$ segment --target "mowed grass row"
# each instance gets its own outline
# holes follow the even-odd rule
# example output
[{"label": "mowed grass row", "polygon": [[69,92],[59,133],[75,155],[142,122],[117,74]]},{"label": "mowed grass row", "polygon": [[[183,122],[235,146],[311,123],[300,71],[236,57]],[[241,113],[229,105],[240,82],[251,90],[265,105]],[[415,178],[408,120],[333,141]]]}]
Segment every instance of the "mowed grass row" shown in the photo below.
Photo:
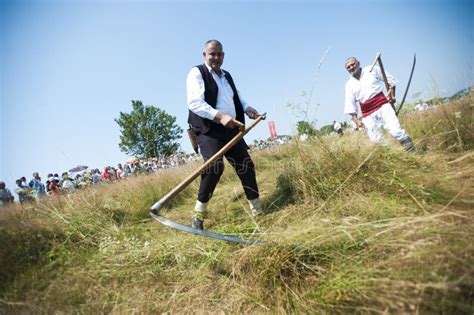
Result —
[{"label": "mowed grass row", "polygon": [[[474,280],[473,167],[473,102],[471,96],[424,113],[407,113],[401,119],[418,146],[418,154],[407,154],[397,143],[384,147],[372,146],[361,133],[325,137],[287,145],[253,153],[266,216],[252,219],[238,180],[228,165],[211,204],[210,218],[206,223],[210,230],[266,240],[267,246],[243,246],[200,237],[167,228],[149,218],[147,209],[196,168],[196,164],[154,175],[137,177],[129,180],[23,206],[16,205],[0,212],[0,313],[32,312],[37,313],[161,313],[325,313],[472,313]],[[177,196],[163,213],[174,220],[188,225],[198,185],[196,181]]]}]

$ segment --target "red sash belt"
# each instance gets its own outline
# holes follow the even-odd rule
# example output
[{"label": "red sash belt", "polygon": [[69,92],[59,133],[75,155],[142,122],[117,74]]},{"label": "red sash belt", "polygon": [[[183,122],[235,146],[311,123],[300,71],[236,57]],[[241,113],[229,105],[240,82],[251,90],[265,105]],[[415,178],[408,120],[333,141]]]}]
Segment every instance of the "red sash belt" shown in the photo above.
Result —
[{"label": "red sash belt", "polygon": [[380,108],[385,104],[389,102],[383,93],[384,92],[380,92],[380,93],[376,95],[370,99],[360,104],[362,113],[362,117],[365,117],[371,114]]}]

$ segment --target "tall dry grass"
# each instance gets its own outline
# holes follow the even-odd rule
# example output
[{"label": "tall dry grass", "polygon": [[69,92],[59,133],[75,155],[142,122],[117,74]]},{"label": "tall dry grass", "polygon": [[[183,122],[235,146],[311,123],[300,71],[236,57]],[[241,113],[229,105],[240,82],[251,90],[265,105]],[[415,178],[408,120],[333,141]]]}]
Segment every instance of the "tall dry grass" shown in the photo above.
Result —
[{"label": "tall dry grass", "polygon": [[427,111],[406,113],[401,116],[407,129],[416,140],[419,148],[425,151],[460,152],[471,150],[474,146],[474,93],[471,92],[469,95],[446,104],[438,104],[436,108]]},{"label": "tall dry grass", "polygon": [[[145,176],[24,206],[17,205],[0,212],[0,313],[233,313],[464,313],[473,313],[474,246],[471,241],[474,235],[473,208],[472,99],[465,100],[414,117],[407,115],[401,118],[420,149],[417,154],[408,154],[396,143],[385,148],[371,145],[363,134],[325,137],[274,148],[254,154],[263,202],[267,215],[255,220],[250,217],[247,204],[235,175],[228,167],[212,201],[210,219],[205,223],[210,230],[264,239],[267,245],[243,246],[200,237],[167,228],[151,220],[148,215],[148,208],[190,172],[193,166],[150,176]],[[184,224],[190,219],[198,183],[194,183],[176,197],[163,214]]]}]

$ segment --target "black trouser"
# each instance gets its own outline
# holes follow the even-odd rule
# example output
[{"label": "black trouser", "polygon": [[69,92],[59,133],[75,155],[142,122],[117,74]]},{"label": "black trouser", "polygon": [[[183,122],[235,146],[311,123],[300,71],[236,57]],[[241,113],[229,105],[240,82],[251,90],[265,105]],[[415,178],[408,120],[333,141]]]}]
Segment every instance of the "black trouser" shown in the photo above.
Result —
[{"label": "black trouser", "polygon": [[[259,197],[258,188],[256,179],[254,163],[248,153],[248,148],[244,140],[242,139],[228,151],[224,155],[229,163],[233,166],[242,184],[246,196],[249,201]],[[198,196],[198,201],[205,203],[209,201],[224,170],[224,162],[222,157],[215,162],[211,164],[209,168],[202,174]],[[226,129],[226,135],[217,138],[202,134],[198,135],[198,143],[205,162],[209,159],[217,152],[228,143],[237,132]]]}]

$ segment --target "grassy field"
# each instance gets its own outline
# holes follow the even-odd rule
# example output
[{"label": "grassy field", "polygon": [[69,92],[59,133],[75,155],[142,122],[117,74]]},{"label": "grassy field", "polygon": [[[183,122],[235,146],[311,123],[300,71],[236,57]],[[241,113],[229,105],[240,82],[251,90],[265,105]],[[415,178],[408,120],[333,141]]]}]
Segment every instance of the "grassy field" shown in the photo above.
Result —
[{"label": "grassy field", "polygon": [[[266,216],[253,219],[236,176],[228,165],[211,203],[210,218],[205,223],[208,230],[269,241],[270,246],[233,244],[192,235],[168,228],[150,219],[147,209],[197,167],[192,165],[154,175],[144,176],[26,205],[17,205],[0,210],[0,314],[35,313],[272,313],[342,313],[474,314],[474,103],[472,95],[426,112],[402,114],[401,120],[417,144],[417,154],[406,153],[398,143],[382,147],[371,145],[362,133],[326,137],[253,152]],[[163,214],[176,221],[189,224],[198,185],[196,181],[177,196]]]}]

